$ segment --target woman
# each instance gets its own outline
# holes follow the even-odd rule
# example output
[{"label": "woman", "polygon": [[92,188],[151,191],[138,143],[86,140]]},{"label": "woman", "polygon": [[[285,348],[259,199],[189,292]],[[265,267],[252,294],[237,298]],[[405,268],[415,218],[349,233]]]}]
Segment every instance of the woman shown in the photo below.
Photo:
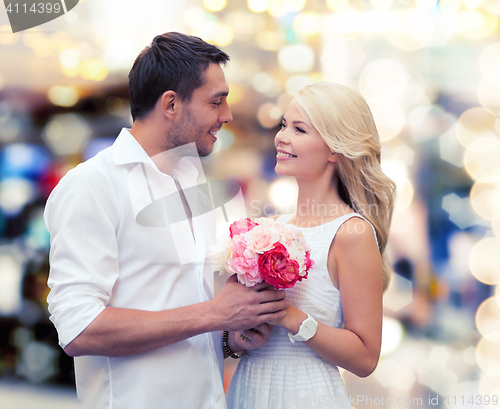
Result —
[{"label": "woman", "polygon": [[341,367],[364,378],[374,371],[380,355],[382,324],[382,295],[389,282],[390,269],[383,256],[387,241],[394,200],[395,184],[381,171],[379,137],[369,107],[361,96],[345,86],[323,82],[307,86],[298,92],[283,118],[280,130],[274,139],[277,152],[276,174],[296,177],[299,189],[296,214],[282,216],[277,219],[298,226],[312,249],[311,258],[316,261],[307,278],[286,291],[292,303],[283,319],[269,323],[275,326],[268,342],[264,347],[248,352],[242,358],[233,377],[227,396],[229,409],[263,409],[325,407],[332,408],[352,408],[337,367]]}]

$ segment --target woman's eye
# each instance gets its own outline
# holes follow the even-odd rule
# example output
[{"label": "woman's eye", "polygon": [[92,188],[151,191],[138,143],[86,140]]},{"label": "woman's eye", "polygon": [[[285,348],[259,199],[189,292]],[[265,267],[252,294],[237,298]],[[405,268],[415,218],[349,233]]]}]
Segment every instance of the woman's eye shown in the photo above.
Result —
[{"label": "woman's eye", "polygon": [[281,123],[280,124],[280,129],[282,130],[286,128],[286,126],[283,122]]},{"label": "woman's eye", "polygon": [[305,130],[301,129],[303,128],[297,127],[296,126],[296,130],[301,133],[306,133]]}]

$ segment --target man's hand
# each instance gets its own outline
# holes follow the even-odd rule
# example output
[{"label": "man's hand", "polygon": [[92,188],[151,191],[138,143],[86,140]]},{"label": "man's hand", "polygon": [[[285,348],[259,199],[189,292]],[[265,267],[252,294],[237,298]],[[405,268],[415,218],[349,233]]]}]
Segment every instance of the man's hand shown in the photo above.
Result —
[{"label": "man's hand", "polygon": [[[233,351],[238,352],[259,348],[265,345],[270,337],[273,326],[266,323],[253,328],[239,332],[230,332],[228,336],[228,345]],[[242,334],[245,338],[241,337]]]},{"label": "man's hand", "polygon": [[264,282],[253,287],[247,287],[237,281],[236,274],[229,277],[225,284],[217,294],[215,298],[210,302],[212,306],[211,312],[215,314],[221,321],[221,329],[231,331],[242,331],[257,327],[269,321],[279,320],[284,317],[286,313],[284,310],[290,305],[290,301],[285,298],[285,291],[281,290],[276,290]]}]

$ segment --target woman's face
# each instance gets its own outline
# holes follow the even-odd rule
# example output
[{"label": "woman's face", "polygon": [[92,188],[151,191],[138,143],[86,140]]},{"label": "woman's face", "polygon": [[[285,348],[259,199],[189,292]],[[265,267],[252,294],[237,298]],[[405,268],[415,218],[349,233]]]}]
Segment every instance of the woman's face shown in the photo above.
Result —
[{"label": "woman's face", "polygon": [[336,160],[336,155],[332,153],[317,130],[305,119],[292,101],[287,111],[282,120],[281,127],[275,138],[275,146],[277,150],[277,163],[275,169],[276,173],[280,175],[284,175],[304,177],[319,177],[325,172],[331,168]]}]

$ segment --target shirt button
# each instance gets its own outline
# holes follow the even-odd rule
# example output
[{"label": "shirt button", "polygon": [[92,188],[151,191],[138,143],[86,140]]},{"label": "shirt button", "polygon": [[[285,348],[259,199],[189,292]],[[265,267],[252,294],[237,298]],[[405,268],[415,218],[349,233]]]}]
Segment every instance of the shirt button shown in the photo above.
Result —
[{"label": "shirt button", "polygon": [[218,401],[219,403],[220,397],[219,395],[215,395],[215,400],[216,404]]}]

